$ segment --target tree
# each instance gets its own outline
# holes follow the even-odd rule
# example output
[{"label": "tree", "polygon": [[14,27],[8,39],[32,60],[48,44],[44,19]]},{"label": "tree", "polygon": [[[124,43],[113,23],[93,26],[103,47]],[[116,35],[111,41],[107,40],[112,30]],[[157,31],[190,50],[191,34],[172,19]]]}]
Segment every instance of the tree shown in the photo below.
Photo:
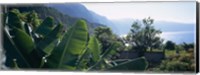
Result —
[{"label": "tree", "polygon": [[175,43],[171,41],[167,41],[165,45],[165,49],[172,50],[174,50],[176,46],[176,44]]},{"label": "tree", "polygon": [[[159,48],[163,41],[160,37],[156,36],[162,33],[161,31],[154,28],[154,26],[152,26],[152,25],[154,21],[154,20],[149,17],[144,19],[143,20],[141,25],[139,22],[134,22],[131,28],[131,30],[127,37],[126,38],[130,45],[132,45],[133,49],[142,53],[141,55],[143,55],[143,54],[146,50],[150,49],[151,52],[153,49],[154,48]],[[142,26],[143,23],[143,28]]]},{"label": "tree", "polygon": [[[110,45],[114,42],[112,41],[116,38],[113,36],[113,34],[110,28],[106,27],[97,27],[95,30],[95,35],[96,37],[100,42],[102,46],[102,49],[104,50],[108,48],[110,46],[112,46]],[[103,52],[104,52],[105,51],[103,51]]]},{"label": "tree", "polygon": [[182,45],[185,50],[187,51],[191,48],[194,48],[194,43],[188,43],[190,44],[183,42],[183,45]]}]

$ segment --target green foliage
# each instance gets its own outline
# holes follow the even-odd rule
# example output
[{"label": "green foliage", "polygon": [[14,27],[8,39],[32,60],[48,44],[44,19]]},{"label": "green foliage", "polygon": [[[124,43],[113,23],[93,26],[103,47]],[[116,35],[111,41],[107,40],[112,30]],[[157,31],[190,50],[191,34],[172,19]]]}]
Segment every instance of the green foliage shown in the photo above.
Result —
[{"label": "green foliage", "polygon": [[[62,23],[64,27],[62,28],[66,30],[65,31],[67,30],[76,23],[76,21],[80,19],[81,18],[78,18],[66,15],[62,13],[54,8],[45,6],[46,5],[40,4],[38,5],[24,5],[19,7],[13,6],[5,7],[9,10],[7,11],[14,9],[18,9],[21,13],[25,14],[23,16],[27,17],[25,16],[29,14],[29,13],[36,12],[38,16],[41,19],[36,19],[35,22],[36,21],[35,23],[39,22],[37,23],[39,23],[38,26],[41,24],[42,20],[47,19],[45,18],[50,16],[54,18],[54,23]],[[91,23],[88,21],[86,21],[86,22],[88,26],[88,33],[90,34],[94,34],[94,29],[97,27],[102,26],[106,26],[104,25],[103,25],[95,23]],[[32,29],[34,32],[37,28],[38,27],[34,28],[34,24],[33,24],[34,22],[32,24]],[[26,21],[26,17],[25,20],[22,21]],[[30,23],[29,26],[31,26]],[[33,35],[34,37],[36,36],[34,35]]]},{"label": "green foliage", "polygon": [[68,33],[65,34],[62,41],[61,42],[57,47],[55,47],[51,55],[47,58],[48,60],[47,65],[52,68],[65,69],[71,70],[75,70],[76,69],[75,64],[76,66],[76,59],[77,61],[79,54],[80,56],[82,51],[83,53],[84,48],[85,48],[88,36],[87,29],[87,25],[86,27],[85,21],[81,20],[77,22],[74,26],[74,27],[69,30]]},{"label": "green foliage", "polygon": [[136,51],[140,52],[140,55],[143,56],[143,53],[149,49],[151,52],[153,49],[154,48],[159,48],[161,45],[163,40],[159,37],[157,35],[161,34],[161,31],[154,28],[154,26],[152,26],[152,25],[154,21],[154,20],[149,17],[144,19],[143,20],[143,27],[140,23],[136,22],[133,23],[132,27],[130,32],[125,39],[127,43],[128,42],[132,47],[132,50],[136,50]]},{"label": "green foliage", "polygon": [[31,12],[26,15],[27,19],[27,23],[32,24],[33,28],[33,30],[39,26],[40,22],[40,20],[37,13],[34,11]]},{"label": "green foliage", "polygon": [[30,65],[26,59],[24,57],[20,51],[16,46],[13,41],[6,32],[5,28],[3,31],[3,41],[4,39],[3,44],[4,42],[3,46],[6,51],[7,51],[6,54],[6,61],[5,65],[12,68],[14,67],[13,63],[13,59],[19,60],[17,61],[16,61],[19,67],[27,68],[31,66]]},{"label": "green foliage", "polygon": [[[112,36],[112,32],[110,28],[106,27],[97,27],[95,30],[95,35],[102,45],[102,47],[104,50],[108,48],[110,45],[111,47],[111,43],[114,42],[111,40],[113,40]],[[102,52],[104,52],[103,50]]]},{"label": "green foliage", "polygon": [[175,50],[179,51],[183,51],[185,49],[180,45],[176,45],[175,48]]},{"label": "green foliage", "polygon": [[[37,13],[37,15],[40,19],[37,19],[35,20],[36,21],[35,24],[36,23],[39,22],[38,26],[39,25],[40,25],[41,22],[40,18],[41,19],[44,20],[46,17],[52,16],[54,19],[55,23],[59,23],[62,22],[64,26],[67,26],[68,27],[73,25],[78,19],[79,18],[74,18],[70,16],[63,14],[57,10],[51,7],[47,7],[44,5],[38,4],[40,5],[24,5],[19,7],[13,6],[6,7],[8,8],[8,10],[18,9],[21,13],[25,13],[29,14],[29,13],[31,14],[35,12]],[[33,24],[35,22],[34,21],[33,19],[33,23],[32,21]],[[35,30],[35,28],[32,29]],[[33,25],[34,28],[34,24]]]},{"label": "green foliage", "polygon": [[54,21],[52,17],[47,17],[42,23],[36,30],[35,32],[44,36],[45,36],[50,33],[53,29],[54,23]]},{"label": "green foliage", "polygon": [[102,54],[107,51],[105,50],[108,49],[111,45],[115,43],[116,44],[118,45],[115,50],[111,51],[110,58],[115,59],[116,55],[119,51],[121,51],[125,49],[125,46],[122,39],[117,36],[118,35],[113,34],[112,30],[110,28],[106,27],[97,27],[95,30],[95,37],[98,39],[102,46],[101,54]]},{"label": "green foliage", "polygon": [[94,62],[96,62],[100,59],[100,55],[101,51],[100,44],[96,38],[95,37],[91,37],[89,43],[88,44],[88,48],[86,49],[88,49],[91,54],[92,52],[92,57],[94,58],[92,58]]},{"label": "green foliage", "polygon": [[175,43],[171,41],[167,41],[165,45],[165,49],[172,50],[174,50],[176,46],[176,44]]},{"label": "green foliage", "polygon": [[45,36],[43,40],[42,40],[38,43],[37,44],[37,48],[38,46],[41,50],[45,50],[43,51],[45,52],[49,55],[53,49],[51,43],[53,43],[53,47],[55,47],[56,43],[55,45],[54,42],[55,41],[60,37],[62,28],[64,26],[62,24],[58,24],[50,33]]},{"label": "green foliage", "polygon": [[79,60],[78,61],[78,65],[80,65],[76,67],[79,69],[83,69],[84,70],[85,68],[85,71],[88,67],[88,65],[93,65],[97,62],[98,62],[100,58],[100,54],[101,50],[100,52],[101,49],[99,41],[93,36],[91,36],[89,42],[88,41],[88,46],[83,52]]},{"label": "green foliage", "polygon": [[194,43],[192,43],[188,44],[184,42],[182,46],[183,46],[183,47],[187,52],[190,48],[194,48]]},{"label": "green foliage", "polygon": [[116,66],[113,67],[107,70],[111,71],[115,70],[122,71],[132,71],[130,70],[139,71],[143,71],[147,68],[147,64],[148,64],[144,57],[139,57],[141,58],[137,58],[133,60],[128,60],[130,61],[124,62],[122,63],[117,66]]},{"label": "green foliage", "polygon": [[15,43],[15,44],[18,48],[20,50],[24,53],[29,54],[31,53],[34,47],[34,43],[31,38],[30,36],[29,36],[23,31],[17,28],[13,28],[13,34],[14,32],[13,38],[14,36],[13,40]]},{"label": "green foliage", "polygon": [[[33,11],[30,15],[29,11],[28,13],[21,13],[16,10],[13,10],[12,15],[8,16],[8,19],[19,19],[15,21],[17,25],[17,23],[22,24],[18,27],[14,25],[11,25],[15,23],[8,23],[9,27],[10,28],[6,28],[6,24],[3,31],[4,37],[4,42],[3,46],[7,53],[6,54],[6,66],[7,66],[13,69],[36,68],[60,69],[69,70],[81,70],[85,71],[96,70],[105,70],[108,68],[112,68],[112,65],[108,62],[110,55],[113,55],[114,51],[118,49],[121,44],[118,40],[118,42],[112,42],[111,45],[106,48],[105,52],[101,52],[102,50],[101,46],[98,39],[96,37],[92,36],[90,37],[88,33],[88,28],[86,22],[83,20],[78,20],[75,25],[72,26],[67,32],[63,33],[62,34],[62,29],[63,25],[59,24],[54,27],[54,20],[52,17],[48,17],[37,27],[35,31],[31,31],[29,28],[33,29],[33,23],[32,23],[35,17],[37,20],[37,16]],[[145,69],[148,65],[142,63],[146,63],[146,60],[142,58],[138,58],[133,61],[127,61],[121,62],[124,63],[120,65],[118,64],[114,65],[118,68],[123,67],[127,67],[127,65],[131,65],[139,68],[128,68],[131,70],[145,70]],[[11,27],[12,28],[12,32],[8,32],[8,31]],[[37,36],[38,34],[43,36]],[[25,22],[23,23],[20,22]],[[142,65],[139,64],[144,64]],[[121,66],[119,67],[116,66]]]},{"label": "green foliage", "polygon": [[108,63],[109,64],[106,63],[105,65],[102,63],[104,63],[106,59],[108,59],[109,56],[112,51],[116,49],[118,45],[115,43],[113,43],[109,48],[105,50],[105,52],[101,55],[99,56],[101,56],[100,60],[88,69],[89,70],[97,70],[103,68],[100,66],[103,66],[110,64]]},{"label": "green foliage", "polygon": [[160,67],[161,70],[166,71],[187,71],[187,68],[188,64],[183,62],[177,61],[163,61],[163,63]]},{"label": "green foliage", "polygon": [[[185,52],[184,54],[182,50],[179,56],[175,55],[175,53],[170,55],[171,56],[166,58],[168,59],[163,60],[161,64],[160,65],[156,70],[158,71],[171,72],[181,72],[190,71],[194,71],[195,69],[195,64],[194,59],[193,53],[192,49],[190,52],[187,52],[183,51]],[[176,52],[174,51],[169,51],[172,52]]]}]

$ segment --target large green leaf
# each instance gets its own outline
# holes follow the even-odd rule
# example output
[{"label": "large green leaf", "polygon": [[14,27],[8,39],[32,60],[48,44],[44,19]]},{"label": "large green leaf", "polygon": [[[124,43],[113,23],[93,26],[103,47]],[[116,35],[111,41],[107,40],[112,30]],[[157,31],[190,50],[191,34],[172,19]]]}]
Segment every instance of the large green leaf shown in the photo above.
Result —
[{"label": "large green leaf", "polygon": [[105,58],[110,54],[113,49],[114,51],[117,45],[115,42],[114,44],[113,44],[107,49],[106,50],[101,56],[100,54],[100,58],[97,63],[96,63],[87,70],[94,70],[99,69],[99,68],[103,63]]},{"label": "large green leaf", "polygon": [[61,34],[61,32],[63,25],[62,24],[58,24],[54,29],[54,30],[50,32],[46,37],[45,35],[45,38],[38,43],[37,46],[39,48],[42,50],[44,50],[45,53],[50,54],[53,49],[54,48],[56,44],[53,42],[56,41]]},{"label": "large green leaf", "polygon": [[53,29],[54,23],[54,19],[51,17],[47,17],[42,23],[36,30],[35,32],[40,34],[44,36],[45,36],[50,33]]},{"label": "large green leaf", "polygon": [[110,52],[112,52],[114,49],[115,51],[118,46],[118,44],[117,43],[113,43],[101,56],[101,58],[105,58],[111,54],[113,54]]},{"label": "large green leaf", "polygon": [[90,52],[87,47],[84,51],[83,49],[83,53],[81,54],[79,59],[78,59],[76,67],[77,67],[77,70],[86,70],[87,69],[89,65],[87,65],[91,63],[89,63],[91,59],[90,55],[92,54]]},{"label": "large green leaf", "polygon": [[23,55],[18,48],[17,48],[12,39],[11,40],[8,34],[5,30],[4,28],[3,33],[3,47],[6,51],[6,61],[5,65],[8,67],[14,67],[15,65],[13,63],[13,59],[14,59],[18,60],[15,62],[19,64],[17,65],[20,67],[26,68],[30,68],[30,65],[29,64]]},{"label": "large green leaf", "polygon": [[[44,55],[44,54],[41,50],[37,50],[35,49],[35,45],[32,38],[31,37],[30,31],[27,24],[25,24],[23,28],[22,23],[22,22],[20,18],[19,19],[20,14],[19,11],[15,10],[14,10],[10,12],[9,13],[8,18],[10,18],[8,22],[9,28],[7,33],[5,29],[4,32],[4,47],[6,51],[6,64],[9,68],[10,67],[16,66],[16,63],[21,68],[35,68],[39,67],[41,59]],[[16,62],[14,65],[12,59],[16,59],[17,60]],[[29,33],[30,35],[30,36],[28,35]],[[11,21],[13,20],[14,22]],[[23,29],[25,28],[26,30]],[[6,27],[4,28],[6,29]],[[10,37],[9,35],[10,33]]]},{"label": "large green leaf", "polygon": [[113,67],[108,69],[108,71],[143,71],[147,68],[148,64],[145,58],[143,57],[139,57],[141,58],[138,58],[125,62]]},{"label": "large green leaf", "polygon": [[35,46],[33,41],[31,37],[23,31],[20,29],[14,27],[13,30],[13,39],[15,44],[20,51],[26,54],[28,54],[33,51],[34,47]]},{"label": "large green leaf", "polygon": [[87,48],[90,52],[92,54],[92,58],[94,62],[97,62],[100,58],[100,52],[101,54],[100,49],[100,44],[98,40],[94,37],[90,37],[90,40],[88,44],[88,48]]},{"label": "large green leaf", "polygon": [[60,69],[75,70],[76,68],[77,60],[79,56],[80,55],[81,55],[86,46],[87,41],[88,37],[88,31],[86,23],[84,20],[79,20],[64,36],[60,44],[53,50],[51,55],[47,58],[47,67]]},{"label": "large green leaf", "polygon": [[88,68],[88,66],[89,66],[93,65],[99,61],[100,57],[100,52],[101,54],[100,49],[100,44],[98,40],[93,36],[91,36],[87,47],[86,50],[85,49],[79,60],[77,66],[79,69],[83,69],[84,70]]},{"label": "large green leaf", "polygon": [[27,61],[31,66],[33,68],[38,68],[40,65],[40,61],[41,63],[42,58],[44,55],[44,54],[42,50],[39,50],[35,49],[35,45],[31,37],[25,32],[20,29],[16,28],[13,29],[14,33],[13,36],[13,40],[16,46],[22,54]]}]

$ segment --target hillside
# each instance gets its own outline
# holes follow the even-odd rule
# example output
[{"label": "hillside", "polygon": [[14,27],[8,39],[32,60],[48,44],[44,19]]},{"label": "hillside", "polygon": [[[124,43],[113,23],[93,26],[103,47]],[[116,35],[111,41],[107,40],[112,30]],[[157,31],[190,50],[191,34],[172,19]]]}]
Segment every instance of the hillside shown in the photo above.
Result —
[{"label": "hillside", "polygon": [[100,24],[94,23],[92,23],[83,18],[77,17],[72,17],[72,15],[68,14],[64,14],[57,10],[57,9],[50,7],[48,7],[44,5],[20,5],[22,6],[16,5],[18,6],[13,5],[9,5],[8,10],[15,9],[17,9],[21,12],[26,12],[33,11],[33,10],[38,13],[38,15],[41,19],[45,19],[46,17],[51,16],[55,19],[56,23],[61,22],[63,23],[66,28],[68,28],[75,23],[78,19],[82,19],[86,20],[87,23],[89,28],[89,33],[93,34],[91,33],[93,33],[93,29],[99,26],[105,26]]},{"label": "hillside", "polygon": [[56,9],[62,13],[63,14],[68,15],[72,17],[78,18],[82,18],[89,22],[90,23],[91,23],[97,26],[100,25],[104,25],[111,28],[112,30],[113,28],[113,32],[117,32],[118,30],[115,29],[117,28],[113,25],[112,21],[111,21],[104,16],[102,16],[88,9],[83,5],[79,3],[66,3],[64,4],[46,4],[47,7],[51,7]]}]

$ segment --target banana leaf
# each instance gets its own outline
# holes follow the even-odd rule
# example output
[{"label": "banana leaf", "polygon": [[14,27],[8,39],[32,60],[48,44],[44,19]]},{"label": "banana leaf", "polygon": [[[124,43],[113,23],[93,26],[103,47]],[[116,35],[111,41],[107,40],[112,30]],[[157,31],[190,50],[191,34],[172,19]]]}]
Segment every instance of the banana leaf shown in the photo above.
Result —
[{"label": "banana leaf", "polygon": [[141,58],[138,58],[125,62],[113,67],[108,69],[108,71],[143,71],[147,68],[148,64],[145,58],[143,57],[139,57]]},{"label": "banana leaf", "polygon": [[8,34],[4,28],[3,33],[3,47],[6,52],[6,61],[5,65],[8,67],[12,67],[11,68],[15,66],[13,63],[13,59],[14,59],[18,60],[15,62],[19,64],[17,65],[20,67],[26,68],[30,68],[30,65],[23,55],[20,51],[16,46],[13,41]]},{"label": "banana leaf", "polygon": [[54,29],[54,30],[50,32],[46,37],[45,35],[45,38],[38,43],[37,46],[39,48],[42,50],[44,50],[45,53],[49,55],[50,55],[51,51],[52,51],[56,44],[53,42],[56,41],[58,39],[61,34],[61,32],[63,25],[62,24],[58,24]]},{"label": "banana leaf", "polygon": [[[14,27],[13,32],[14,30],[13,37],[13,46],[17,48],[18,50],[16,51],[19,51],[21,57],[25,60],[26,60],[27,63],[30,64],[29,67],[34,68],[38,68],[40,66],[40,62],[41,62],[43,56],[45,55],[43,51],[35,49],[35,45],[30,36],[20,29]],[[26,66],[22,66],[22,67],[19,65],[20,68],[26,68]],[[21,59],[20,62],[22,61],[23,62]],[[6,49],[9,50],[11,49]],[[8,52],[11,53],[13,52]],[[11,54],[10,56],[12,56]],[[18,58],[17,60],[19,60]],[[17,62],[18,64],[18,61]]]},{"label": "banana leaf", "polygon": [[94,62],[97,62],[100,58],[100,52],[101,54],[100,48],[100,44],[98,40],[94,37],[91,37],[89,43],[88,44],[88,48],[87,48],[92,55],[92,58]]},{"label": "banana leaf", "polygon": [[88,44],[87,49],[86,47],[85,53],[84,51],[80,58],[78,62],[77,68],[78,66],[79,70],[81,66],[82,68],[80,69],[87,69],[89,66],[93,65],[98,62],[100,58],[100,52],[101,54],[100,49],[101,51],[100,46],[100,44],[98,40],[93,36],[91,36],[89,41]]},{"label": "banana leaf", "polygon": [[26,54],[29,54],[33,51],[34,47],[35,46],[33,41],[31,37],[23,31],[20,29],[14,27],[13,30],[14,31],[13,34],[13,39],[15,44],[20,51]]},{"label": "banana leaf", "polygon": [[78,20],[76,24],[65,34],[60,44],[56,47],[55,48],[52,52],[52,54],[48,57],[47,58],[47,64],[46,62],[47,67],[51,68],[60,69],[72,70],[76,70],[76,67],[78,58],[81,54],[85,48],[88,40],[88,31],[86,23],[84,20]]},{"label": "banana leaf", "polygon": [[53,29],[54,23],[54,19],[51,17],[47,17],[42,23],[34,32],[35,32],[44,36],[45,36],[50,33]]},{"label": "banana leaf", "polygon": [[105,58],[109,55],[112,50],[115,50],[116,46],[117,46],[116,43],[114,43],[107,49],[106,50],[101,56],[100,54],[100,58],[97,63],[96,63],[87,70],[89,71],[99,69],[100,67],[103,63]]}]

